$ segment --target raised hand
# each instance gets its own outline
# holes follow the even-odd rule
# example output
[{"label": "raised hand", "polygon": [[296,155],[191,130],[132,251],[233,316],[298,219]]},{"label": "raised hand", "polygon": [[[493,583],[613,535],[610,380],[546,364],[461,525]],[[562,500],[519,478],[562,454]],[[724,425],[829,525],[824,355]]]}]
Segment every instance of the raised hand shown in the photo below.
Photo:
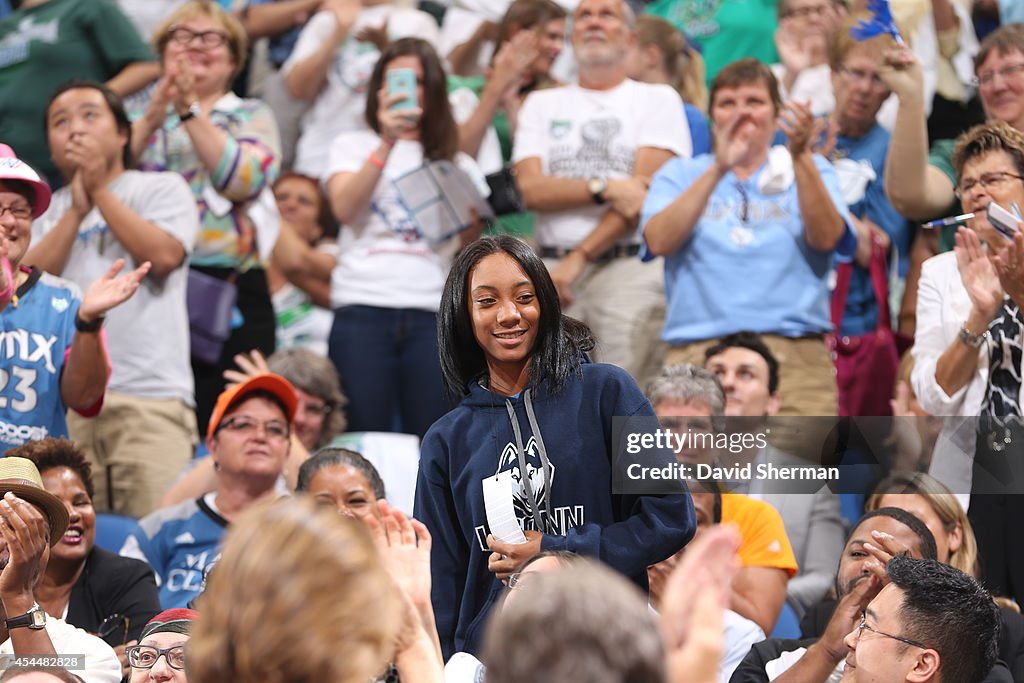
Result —
[{"label": "raised hand", "polygon": [[425,525],[417,520],[408,518],[404,513],[392,507],[384,500],[377,500],[380,520],[370,514],[362,518],[369,529],[387,570],[399,587],[417,608],[430,607],[431,579],[430,566],[431,536]]},{"label": "raised hand", "polygon": [[787,136],[787,146],[791,155],[795,158],[811,151],[811,143],[820,137],[826,125],[825,121],[815,119],[808,103],[789,102],[782,111],[779,120],[780,127]]},{"label": "raised hand", "polygon": [[44,550],[48,547],[49,535],[47,521],[42,512],[26,500],[19,498],[12,492],[7,492],[0,501],[0,534],[4,539],[8,555],[0,573],[0,599],[31,595],[41,575],[41,561]]},{"label": "raised hand", "polygon": [[378,126],[382,136],[387,139],[393,141],[414,130],[418,127],[423,110],[419,107],[411,109],[396,110],[392,108],[394,104],[404,99],[405,95],[398,93],[390,94],[386,86],[378,92]]},{"label": "raised hand", "polygon": [[356,40],[373,44],[379,51],[383,52],[388,46],[390,41],[388,31],[388,23],[386,19],[380,26],[366,26],[356,34]]},{"label": "raised hand", "polygon": [[986,254],[976,233],[971,228],[961,227],[956,234],[954,250],[961,279],[976,312],[987,322],[992,320],[999,312],[1004,296],[1004,291],[995,267]]},{"label": "raised hand", "polygon": [[84,294],[79,311],[80,317],[88,322],[94,320],[133,296],[143,279],[151,268],[151,263],[147,261],[134,270],[119,276],[118,274],[124,266],[124,259],[118,259],[105,274],[91,284]]},{"label": "raised hand", "polygon": [[787,17],[780,20],[775,35],[775,41],[780,60],[788,74],[794,77],[802,71],[810,67],[814,56],[811,47],[813,43],[808,36],[802,35],[799,29],[799,21],[791,17]]},{"label": "raised hand", "polygon": [[173,69],[169,69],[169,73],[173,73],[173,89],[169,92],[173,99],[173,104],[179,116],[186,113],[190,105],[198,101],[194,74],[187,56],[183,54],[178,57]]},{"label": "raised hand", "polygon": [[[109,183],[110,170],[99,142],[94,136],[87,134],[76,134],[71,136],[67,143],[65,151],[67,158],[75,165],[77,170],[73,179],[72,192],[72,200],[77,210],[86,206],[91,210],[93,202],[92,194]],[[74,196],[84,191],[86,198]],[[74,185],[76,178],[78,183],[78,188]]]},{"label": "raised hand", "polygon": [[923,72],[921,66],[911,50],[907,47],[893,47],[885,52],[881,68],[879,70],[879,76],[886,85],[890,89],[900,98],[911,96],[923,97]]},{"label": "raised hand", "polygon": [[229,386],[242,383],[258,375],[270,373],[271,371],[266,360],[262,354],[258,349],[253,349],[247,354],[242,353],[235,355],[233,359],[239,370],[229,369],[224,371],[223,376]]},{"label": "raised hand", "polygon": [[996,270],[1002,288],[1013,300],[1020,307],[1024,307],[1024,234],[1019,231],[1015,234],[1013,241],[1000,252],[990,257]]},{"label": "raised hand", "polygon": [[756,125],[751,117],[741,114],[721,126],[714,126],[714,150],[717,166],[724,171],[729,171],[744,161],[752,157],[754,152]]},{"label": "raised hand", "polygon": [[355,22],[358,15],[362,8],[361,0],[325,0],[320,6],[321,11],[330,11],[334,16],[339,28],[343,28],[346,32]]},{"label": "raised hand", "polygon": [[530,65],[539,57],[539,46],[540,42],[538,34],[531,30],[521,30],[501,46],[496,55],[489,76],[496,81],[502,91],[509,89],[518,89],[519,85],[527,78]]}]

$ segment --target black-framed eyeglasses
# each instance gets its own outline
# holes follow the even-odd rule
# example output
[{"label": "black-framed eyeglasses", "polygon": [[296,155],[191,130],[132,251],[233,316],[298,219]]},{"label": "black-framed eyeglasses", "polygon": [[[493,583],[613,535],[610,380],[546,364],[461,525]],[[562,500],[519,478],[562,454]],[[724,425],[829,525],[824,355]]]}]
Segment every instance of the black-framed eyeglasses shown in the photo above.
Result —
[{"label": "black-framed eyeglasses", "polygon": [[137,645],[126,648],[125,652],[130,666],[135,669],[150,669],[154,666],[161,656],[165,656],[169,666],[174,669],[181,670],[185,669],[185,645],[178,645],[168,648],[159,648],[143,645]]},{"label": "black-framed eyeglasses", "polygon": [[211,30],[201,31],[194,31],[185,27],[179,26],[172,26],[169,30],[168,35],[171,41],[181,46],[188,46],[194,39],[198,38],[200,44],[203,48],[212,49],[219,47],[228,42],[229,38],[228,34],[222,31]]},{"label": "black-framed eyeglasses", "polygon": [[858,626],[857,635],[858,641],[862,636],[865,629],[879,635],[916,647],[923,649],[931,649],[928,646],[916,641],[906,638],[881,631],[867,624],[866,619],[866,613],[862,613],[862,616]]},{"label": "black-framed eyeglasses", "polygon": [[114,613],[103,620],[99,625],[97,629],[97,636],[104,640],[122,630],[121,644],[127,643],[128,638],[128,634],[130,626],[130,616]]},{"label": "black-framed eyeglasses", "polygon": [[959,199],[961,199],[979,185],[985,190],[989,190],[1002,185],[1009,178],[1021,180],[1024,179],[1021,175],[1008,172],[994,172],[982,174],[978,179],[962,179],[955,189],[955,196]]}]

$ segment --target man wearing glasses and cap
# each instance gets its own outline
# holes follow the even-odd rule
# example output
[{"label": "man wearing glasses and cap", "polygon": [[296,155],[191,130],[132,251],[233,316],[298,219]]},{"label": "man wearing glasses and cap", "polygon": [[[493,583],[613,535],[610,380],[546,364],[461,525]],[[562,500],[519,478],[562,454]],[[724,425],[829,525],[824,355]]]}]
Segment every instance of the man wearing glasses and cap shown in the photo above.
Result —
[{"label": "man wearing glasses and cap", "polygon": [[65,413],[68,408],[87,416],[96,414],[100,407],[110,370],[100,331],[106,313],[132,296],[150,267],[149,263],[118,277],[124,261],[116,262],[105,275],[90,285],[83,296],[74,285],[21,264],[30,244],[32,221],[48,208],[52,191],[33,169],[16,157],[10,146],[0,143],[0,340],[0,446],[0,451],[42,438],[67,436]]},{"label": "man wearing glasses and cap", "polygon": [[[0,569],[0,604],[3,608],[3,624],[0,628],[0,658],[16,656],[26,663],[52,663],[74,671],[87,683],[117,683],[121,678],[121,666],[113,650],[102,640],[68,624],[63,620],[48,616],[35,600],[34,591],[46,568],[50,547],[61,539],[69,523],[68,512],[60,499],[44,490],[37,468],[30,460],[16,457],[0,458]],[[3,661],[6,667],[14,664],[10,661]]]},{"label": "man wearing glasses and cap", "polygon": [[142,519],[121,548],[120,554],[147,562],[156,573],[163,609],[183,608],[202,591],[205,570],[218,560],[221,540],[230,521],[255,504],[276,498],[287,490],[279,484],[290,447],[290,431],[298,400],[291,384],[279,375],[264,372],[228,388],[219,396],[209,423],[206,442],[214,464],[216,489],[196,499],[159,509]]}]

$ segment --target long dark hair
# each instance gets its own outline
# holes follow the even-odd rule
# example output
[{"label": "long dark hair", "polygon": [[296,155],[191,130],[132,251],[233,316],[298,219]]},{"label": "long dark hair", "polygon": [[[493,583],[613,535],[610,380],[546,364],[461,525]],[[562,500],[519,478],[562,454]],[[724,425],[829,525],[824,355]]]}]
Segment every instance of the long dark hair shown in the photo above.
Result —
[{"label": "long dark hair", "polygon": [[469,310],[469,288],[472,271],[483,258],[496,253],[506,253],[519,264],[534,286],[540,311],[538,334],[531,355],[530,377],[531,385],[546,379],[553,391],[558,391],[572,373],[579,373],[584,354],[595,348],[590,330],[584,324],[562,314],[557,291],[543,262],[528,244],[514,237],[502,236],[480,238],[461,252],[452,266],[444,287],[438,317],[438,335],[441,365],[446,387],[450,394],[456,397],[468,394],[471,383],[487,376],[486,357],[475,338]]},{"label": "long dark hair", "polygon": [[366,123],[377,133],[381,133],[378,118],[379,100],[378,93],[382,86],[387,65],[396,58],[404,56],[418,57],[423,69],[423,90],[422,115],[420,121],[420,139],[425,158],[432,160],[453,160],[458,148],[458,129],[452,114],[447,92],[447,78],[441,62],[434,48],[427,42],[418,38],[403,38],[389,45],[381,55],[375,66],[369,81],[365,114]]}]

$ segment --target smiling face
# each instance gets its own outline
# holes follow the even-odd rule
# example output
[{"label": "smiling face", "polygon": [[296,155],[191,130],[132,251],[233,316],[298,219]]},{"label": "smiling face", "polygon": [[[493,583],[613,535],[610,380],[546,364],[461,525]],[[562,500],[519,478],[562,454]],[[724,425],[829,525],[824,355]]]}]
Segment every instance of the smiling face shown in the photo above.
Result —
[{"label": "smiling face", "polygon": [[68,157],[69,143],[86,135],[96,141],[108,167],[113,167],[120,162],[128,137],[126,132],[118,129],[118,124],[103,94],[94,88],[76,88],[66,91],[53,100],[46,113],[47,137],[51,156],[64,177],[71,178],[78,165]]},{"label": "smiling face", "polygon": [[317,503],[334,508],[342,515],[360,519],[370,516],[380,519],[380,514],[375,493],[366,476],[356,468],[349,465],[340,464],[322,467],[311,477],[308,487],[308,493]]},{"label": "smiling face", "polygon": [[[170,63],[175,63],[183,57],[189,63],[194,77],[197,94],[202,97],[225,93],[229,89],[237,64],[232,53],[225,28],[222,24],[211,17],[200,14],[179,22],[175,25],[177,30],[172,33],[162,55],[165,71]],[[197,34],[211,32],[219,34],[225,38],[220,45],[213,46],[206,44]],[[191,32],[192,38],[187,40]]]},{"label": "smiling face", "polygon": [[[985,209],[994,201],[1009,211],[1013,202],[1024,208],[1024,181],[1015,176],[1023,175],[1013,162],[1009,154],[1002,150],[996,150],[985,153],[970,160],[965,163],[959,177],[958,188],[965,188],[972,185],[967,191],[961,191],[961,201],[964,212],[975,212],[975,217],[966,224],[975,231],[981,239],[992,247],[1001,248],[1007,244],[1007,240],[989,223]],[[999,178],[998,181],[988,182],[987,187],[978,181],[984,178]]]},{"label": "smiling face", "polygon": [[27,212],[27,217],[23,218],[16,217],[11,211],[5,209],[0,217],[0,230],[8,243],[8,257],[14,267],[19,264],[27,252],[31,243],[32,217],[31,219],[32,197],[30,188],[5,182],[0,179],[0,208],[7,209],[14,209],[17,213]]},{"label": "smiling face", "polygon": [[471,271],[469,281],[469,312],[475,339],[485,356],[488,366],[502,365],[514,367],[518,373],[525,369],[536,343],[541,313],[533,283],[517,261],[503,251],[483,257]]},{"label": "smiling face", "polygon": [[208,437],[209,446],[220,476],[254,478],[273,483],[282,472],[289,448],[288,425],[287,416],[277,404],[267,398],[256,396],[243,400],[226,413],[214,435]]},{"label": "smiling face", "polygon": [[[1013,48],[1004,54],[994,48],[975,72],[979,81],[978,91],[988,118],[1008,123],[1019,130],[1024,130],[1024,68],[1020,68],[1024,63],[1024,53]],[[1007,71],[1006,76],[998,72]]]},{"label": "smiling face", "polygon": [[[900,612],[903,602],[903,591],[894,584],[887,584],[869,604],[865,611],[865,624],[869,627],[861,631],[857,626],[846,637],[844,641],[850,650],[845,661],[845,667],[842,679],[843,683],[904,683],[909,680],[927,681],[932,677],[923,674],[935,672],[926,671],[929,665],[918,660],[926,651],[922,648],[906,644],[890,636],[905,637]],[[916,669],[923,675],[919,678],[912,678],[907,675]],[[937,655],[933,650],[930,654],[928,661],[934,663],[930,655]]]},{"label": "smiling face", "polygon": [[96,515],[92,501],[79,474],[70,468],[61,466],[44,470],[41,475],[45,489],[59,498],[64,504],[69,514],[69,525],[63,537],[51,550],[51,556],[54,562],[74,563],[84,561],[95,545]]},{"label": "smiling face", "polygon": [[538,30],[539,40],[538,48],[539,52],[538,56],[531,65],[531,69],[535,77],[549,77],[554,63],[564,49],[565,43],[566,20],[562,17],[548,22]]},{"label": "smiling face", "polygon": [[571,41],[576,59],[581,66],[618,64],[624,61],[629,48],[635,40],[635,35],[626,23],[624,0],[581,0],[574,13]]}]

